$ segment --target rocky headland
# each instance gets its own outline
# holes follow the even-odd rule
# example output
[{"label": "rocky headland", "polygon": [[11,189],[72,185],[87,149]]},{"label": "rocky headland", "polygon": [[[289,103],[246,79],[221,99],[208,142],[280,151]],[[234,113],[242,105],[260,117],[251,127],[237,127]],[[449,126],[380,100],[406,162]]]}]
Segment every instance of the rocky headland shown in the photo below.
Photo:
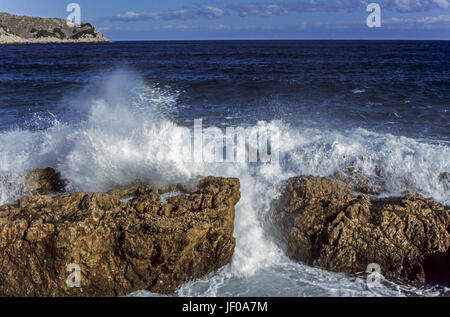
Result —
[{"label": "rocky headland", "polygon": [[[225,265],[230,261],[235,247],[234,226],[235,204],[240,200],[239,179],[207,177],[201,180],[196,188],[175,185],[160,189],[139,183],[107,193],[90,193],[54,194],[63,190],[65,183],[53,169],[39,169],[30,172],[25,183],[31,196],[24,197],[11,204],[0,206],[0,248],[2,256],[0,263],[0,296],[120,296],[144,289],[159,293],[173,293],[182,283],[205,275]],[[75,287],[68,280],[75,263],[80,269],[80,287]],[[178,194],[170,198],[173,189]]]},{"label": "rocky headland", "polygon": [[67,21],[63,19],[53,18],[44,18],[36,17],[18,16],[7,13],[0,13],[0,44],[55,43],[88,42],[109,42],[105,36],[89,23],[84,23],[78,26],[71,27],[67,25]]}]

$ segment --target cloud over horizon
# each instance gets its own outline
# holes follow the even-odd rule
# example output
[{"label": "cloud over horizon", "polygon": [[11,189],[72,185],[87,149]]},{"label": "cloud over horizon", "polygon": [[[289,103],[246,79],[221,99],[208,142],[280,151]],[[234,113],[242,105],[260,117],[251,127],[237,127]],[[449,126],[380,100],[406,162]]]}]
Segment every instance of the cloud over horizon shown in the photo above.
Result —
[{"label": "cloud over horizon", "polygon": [[221,17],[225,14],[223,10],[219,8],[211,6],[207,6],[203,7],[197,8],[186,7],[182,9],[174,10],[170,10],[163,12],[142,12],[140,13],[132,11],[128,11],[110,18],[111,21],[118,21],[127,22],[142,21],[151,20],[158,21],[183,20],[187,20],[199,18],[203,18],[212,19]]},{"label": "cloud over horizon", "polygon": [[224,8],[237,13],[240,17],[255,16],[263,16],[285,15],[291,13],[321,12],[338,11],[346,9],[350,9],[363,6],[363,1],[359,0],[315,0],[311,1],[278,2],[254,2],[228,5]]},{"label": "cloud over horizon", "polygon": [[390,10],[394,10],[398,12],[403,13],[419,12],[428,11],[434,9],[448,9],[450,6],[449,0],[382,0],[378,1],[373,1],[380,3],[381,7]]},{"label": "cloud over horizon", "polygon": [[294,13],[298,14],[312,12],[335,12],[358,8],[364,8],[368,3],[373,2],[379,3],[383,9],[401,13],[421,12],[436,9],[446,9],[450,8],[450,0],[380,0],[376,1],[356,0],[305,0],[301,1],[285,1],[277,2],[273,1],[261,2],[254,2],[234,4],[228,4],[221,8],[216,6],[190,7],[184,7],[180,9],[157,12],[142,12],[128,11],[109,18],[112,21],[130,22],[151,20],[156,21],[189,20],[197,19],[201,18],[206,19],[217,19],[230,14],[236,14],[240,17],[244,17],[257,16],[261,17],[282,16]]},{"label": "cloud over horizon", "polygon": [[[280,0],[252,0],[208,1],[206,5],[200,5],[197,0],[192,0],[189,4],[179,8],[173,5],[149,6],[148,12],[144,9],[125,11],[116,15],[98,19],[113,31],[146,32],[159,32],[158,36],[165,37],[185,38],[190,35],[202,38],[226,37],[233,38],[293,38],[297,37],[334,38],[370,38],[375,37],[400,38],[410,38],[416,36],[427,39],[436,37],[446,39],[450,38],[446,30],[450,30],[450,0]],[[382,28],[370,29],[366,26],[367,5],[373,2],[379,3],[382,9]],[[423,33],[434,29],[436,33]],[[148,22],[134,25],[133,22]],[[124,26],[129,24],[130,28]]]}]

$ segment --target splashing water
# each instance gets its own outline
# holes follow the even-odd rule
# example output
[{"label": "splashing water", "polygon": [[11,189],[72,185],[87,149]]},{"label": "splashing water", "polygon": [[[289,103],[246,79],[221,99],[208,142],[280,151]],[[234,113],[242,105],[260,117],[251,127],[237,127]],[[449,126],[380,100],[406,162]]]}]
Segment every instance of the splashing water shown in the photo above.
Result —
[{"label": "splashing water", "polygon": [[[180,154],[191,149],[184,136],[192,134],[192,128],[177,125],[170,117],[170,113],[177,105],[177,93],[165,88],[147,85],[132,72],[120,71],[107,78],[94,89],[83,91],[81,97],[75,98],[67,112],[78,113],[78,122],[64,122],[54,117],[50,128],[34,131],[19,129],[0,133],[0,204],[16,199],[20,193],[19,186],[25,170],[40,167],[55,167],[69,180],[69,190],[106,191],[116,186],[129,184],[137,180],[149,181],[159,185],[178,182],[186,182],[201,176],[240,177],[242,198],[236,207],[235,236],[237,243],[232,262],[220,270],[206,277],[185,284],[177,291],[177,295],[200,296],[374,296],[439,295],[438,291],[431,289],[421,290],[384,281],[383,287],[369,289],[363,278],[328,272],[291,261],[284,254],[282,249],[268,233],[265,222],[271,200],[277,196],[284,180],[296,175],[308,174],[325,176],[354,166],[367,175],[380,175],[386,182],[385,195],[399,195],[405,188],[405,184],[445,204],[450,204],[448,186],[438,179],[441,173],[450,171],[450,150],[447,145],[428,144],[409,138],[371,132],[360,128],[342,132],[311,128],[293,127],[281,121],[259,122],[255,128],[262,133],[278,132],[280,139],[279,163],[274,164],[236,163],[187,163]],[[143,291],[133,294],[139,296],[154,296]]]}]

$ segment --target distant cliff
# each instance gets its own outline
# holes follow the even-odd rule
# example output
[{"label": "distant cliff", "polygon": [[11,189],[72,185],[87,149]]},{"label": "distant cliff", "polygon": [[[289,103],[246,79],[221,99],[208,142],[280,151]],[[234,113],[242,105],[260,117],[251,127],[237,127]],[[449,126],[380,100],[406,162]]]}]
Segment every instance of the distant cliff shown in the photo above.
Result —
[{"label": "distant cliff", "polygon": [[19,16],[6,13],[0,13],[0,44],[36,43],[48,43],[71,42],[108,42],[109,40],[89,23],[84,23],[79,26],[69,27],[66,20],[55,18],[46,18]]}]

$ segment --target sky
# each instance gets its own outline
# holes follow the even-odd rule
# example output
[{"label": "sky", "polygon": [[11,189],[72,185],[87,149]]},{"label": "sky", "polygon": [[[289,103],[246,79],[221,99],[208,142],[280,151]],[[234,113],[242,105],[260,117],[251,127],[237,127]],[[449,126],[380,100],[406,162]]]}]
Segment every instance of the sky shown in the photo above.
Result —
[{"label": "sky", "polygon": [[[72,1],[80,5],[82,21],[91,23],[112,41],[129,40],[186,40],[263,39],[360,39],[377,40],[381,39],[428,40],[450,40],[450,0],[381,0],[375,1],[353,0],[173,0],[78,0]],[[21,15],[66,18],[69,13],[65,9],[71,1],[57,0],[0,0],[0,11]],[[381,27],[369,28],[365,22],[370,12],[366,11],[367,5],[372,2],[381,5]]]}]

